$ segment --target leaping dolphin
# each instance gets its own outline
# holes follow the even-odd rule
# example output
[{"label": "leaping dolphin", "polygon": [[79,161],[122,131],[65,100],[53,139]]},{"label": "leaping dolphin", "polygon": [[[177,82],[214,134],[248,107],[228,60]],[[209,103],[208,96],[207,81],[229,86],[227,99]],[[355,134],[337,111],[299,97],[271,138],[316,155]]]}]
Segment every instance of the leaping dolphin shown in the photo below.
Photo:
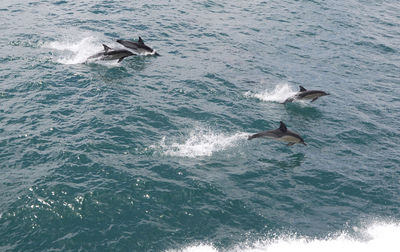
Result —
[{"label": "leaping dolphin", "polygon": [[90,60],[100,60],[107,61],[114,60],[118,59],[118,63],[122,61],[125,58],[132,55],[136,55],[135,54],[128,50],[122,49],[117,49],[119,50],[112,49],[106,45],[104,43],[103,45],[104,49],[103,51],[89,57],[86,62],[87,62]]},{"label": "leaping dolphin", "polygon": [[285,104],[289,102],[293,102],[295,100],[311,100],[311,102],[313,102],[322,96],[329,95],[329,94],[323,91],[319,90],[307,90],[302,86],[298,86],[300,87],[300,91],[294,95],[295,96],[290,97],[283,102],[283,104]]},{"label": "leaping dolphin", "polygon": [[290,146],[299,143],[306,145],[302,137],[298,135],[298,134],[287,129],[286,125],[281,121],[280,122],[280,126],[278,129],[260,132],[255,134],[248,137],[248,141],[254,138],[272,138],[281,141],[288,142],[287,146]]},{"label": "leaping dolphin", "polygon": [[138,54],[144,55],[148,55],[147,54],[159,56],[159,55],[155,50],[144,44],[144,43],[141,37],[140,36],[137,42],[136,42],[125,40],[117,40],[116,42],[121,44],[127,48],[131,49],[132,50]]}]

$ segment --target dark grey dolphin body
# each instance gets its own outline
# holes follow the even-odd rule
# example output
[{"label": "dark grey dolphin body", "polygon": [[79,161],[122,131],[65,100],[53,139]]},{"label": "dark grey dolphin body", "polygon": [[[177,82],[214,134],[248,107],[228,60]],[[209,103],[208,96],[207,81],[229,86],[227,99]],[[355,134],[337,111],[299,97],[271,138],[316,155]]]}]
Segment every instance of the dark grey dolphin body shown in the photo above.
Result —
[{"label": "dark grey dolphin body", "polygon": [[128,48],[134,51],[135,53],[143,55],[147,55],[147,54],[159,56],[159,55],[155,50],[144,44],[144,43],[141,37],[138,38],[140,39],[136,42],[125,40],[117,40],[116,42],[121,44],[127,48]]},{"label": "dark grey dolphin body", "polygon": [[295,100],[311,100],[311,102],[313,102],[322,96],[329,95],[329,94],[323,91],[317,90],[307,90],[302,86],[300,86],[300,91],[294,95],[295,96],[290,97],[283,102],[284,104],[289,102],[293,102]]},{"label": "dark grey dolphin body", "polygon": [[287,129],[286,125],[281,121],[280,123],[280,127],[278,129],[260,132],[255,134],[248,137],[248,141],[254,138],[271,138],[282,141],[287,142],[288,142],[287,146],[295,145],[293,144],[300,143],[306,145],[302,137],[301,138],[298,134]]},{"label": "dark grey dolphin body", "polygon": [[118,49],[116,50],[111,48],[104,44],[103,43],[104,50],[94,55],[89,57],[86,62],[87,62],[91,60],[101,60],[105,61],[116,60],[118,59],[118,62],[120,62],[125,58],[129,56],[135,55],[135,54],[128,50],[122,49]]}]

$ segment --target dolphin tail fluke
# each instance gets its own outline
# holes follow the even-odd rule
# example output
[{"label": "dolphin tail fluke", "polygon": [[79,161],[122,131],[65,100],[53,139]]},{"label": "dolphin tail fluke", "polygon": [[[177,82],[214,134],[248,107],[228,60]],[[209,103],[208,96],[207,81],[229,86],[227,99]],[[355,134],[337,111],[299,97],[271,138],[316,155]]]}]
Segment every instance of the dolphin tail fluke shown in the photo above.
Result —
[{"label": "dolphin tail fluke", "polygon": [[248,136],[248,140],[252,140],[250,139],[261,137],[261,134],[259,133],[258,133]]},{"label": "dolphin tail fluke", "polygon": [[288,98],[281,104],[284,104],[289,103],[294,101],[294,98],[292,97]]},{"label": "dolphin tail fluke", "polygon": [[263,133],[258,133],[248,136],[248,140],[250,140],[254,138],[264,137]]}]

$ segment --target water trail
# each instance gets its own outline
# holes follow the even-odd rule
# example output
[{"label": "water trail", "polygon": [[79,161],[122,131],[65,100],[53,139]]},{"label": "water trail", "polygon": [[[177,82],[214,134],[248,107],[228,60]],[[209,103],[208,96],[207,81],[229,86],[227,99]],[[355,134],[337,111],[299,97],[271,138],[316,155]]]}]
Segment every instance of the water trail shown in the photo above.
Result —
[{"label": "water trail", "polygon": [[[379,251],[392,252],[397,252],[400,247],[400,224],[390,223],[375,223],[364,229],[358,230],[359,235],[363,238],[355,238],[344,232],[339,234],[320,239],[299,237],[295,235],[286,235],[273,239],[260,241],[250,244],[241,244],[228,251],[241,252],[287,252],[291,251],[302,252],[321,252],[319,251],[346,252],[360,251],[367,252]],[[214,246],[205,244],[200,244],[198,245],[192,245],[180,250],[168,250],[168,252],[182,251],[187,252],[195,252],[199,251],[210,252],[225,251],[223,250],[217,250]]]},{"label": "water trail", "polygon": [[222,151],[235,146],[242,140],[246,140],[249,134],[250,133],[238,132],[233,134],[223,133],[217,133],[210,129],[199,128],[191,131],[188,136],[185,136],[183,141],[178,141],[174,139],[170,140],[164,136],[157,147],[153,146],[152,147],[160,150],[164,155],[182,157],[188,157],[192,158],[204,156],[211,156],[214,152]]},{"label": "water trail", "polygon": [[91,37],[86,37],[78,41],[55,41],[43,44],[43,47],[57,50],[61,54],[59,58],[56,59],[56,62],[63,64],[78,64],[86,62],[87,58],[103,50],[102,42],[94,37],[90,36]]},{"label": "water trail", "polygon": [[293,90],[288,84],[278,84],[272,91],[268,90],[258,93],[253,93],[250,91],[246,92],[245,95],[247,97],[251,97],[256,98],[262,101],[273,102],[277,102],[281,103],[285,101],[288,98],[294,95],[297,91]]}]

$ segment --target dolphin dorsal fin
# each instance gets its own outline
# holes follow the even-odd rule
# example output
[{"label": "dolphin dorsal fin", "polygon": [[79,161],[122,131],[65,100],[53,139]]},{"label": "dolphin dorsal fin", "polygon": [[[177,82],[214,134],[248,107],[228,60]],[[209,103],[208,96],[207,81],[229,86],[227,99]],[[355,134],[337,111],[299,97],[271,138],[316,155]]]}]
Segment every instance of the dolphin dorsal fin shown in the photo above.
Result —
[{"label": "dolphin dorsal fin", "polygon": [[138,43],[143,44],[144,44],[144,43],[141,37],[139,35],[139,38]]},{"label": "dolphin dorsal fin", "polygon": [[279,128],[281,132],[287,132],[287,128],[285,124],[281,121],[280,122],[280,127]]},{"label": "dolphin dorsal fin", "polygon": [[104,44],[103,45],[103,46],[106,53],[109,49],[110,50],[112,49],[108,46]]},{"label": "dolphin dorsal fin", "polygon": [[300,88],[300,92],[303,92],[307,90],[303,87],[303,86],[299,86]]}]

